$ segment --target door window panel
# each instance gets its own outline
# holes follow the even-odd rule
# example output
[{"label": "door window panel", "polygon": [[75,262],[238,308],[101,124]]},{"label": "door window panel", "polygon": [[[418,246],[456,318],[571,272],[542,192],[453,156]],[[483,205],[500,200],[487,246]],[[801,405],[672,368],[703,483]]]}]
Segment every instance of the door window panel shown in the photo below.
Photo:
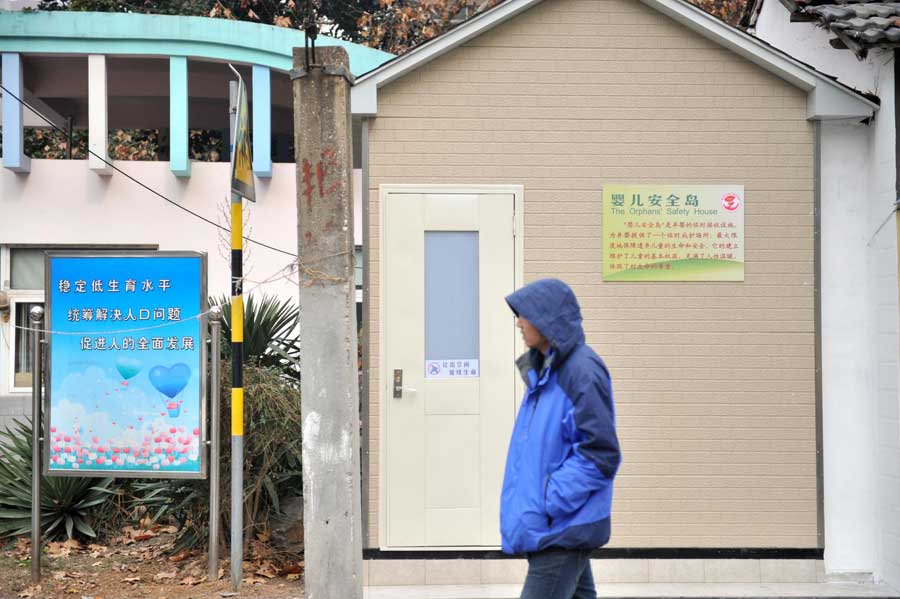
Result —
[{"label": "door window panel", "polygon": [[479,360],[479,260],[478,231],[425,231],[425,356],[427,361],[450,360]]}]

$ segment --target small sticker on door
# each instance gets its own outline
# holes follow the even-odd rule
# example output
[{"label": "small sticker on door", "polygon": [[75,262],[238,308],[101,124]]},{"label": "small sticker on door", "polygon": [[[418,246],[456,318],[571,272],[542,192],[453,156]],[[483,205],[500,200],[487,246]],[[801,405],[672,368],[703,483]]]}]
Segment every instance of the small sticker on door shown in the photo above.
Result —
[{"label": "small sticker on door", "polygon": [[471,378],[479,376],[479,359],[461,359],[459,360],[427,360],[425,364],[425,377],[432,379],[463,378]]}]

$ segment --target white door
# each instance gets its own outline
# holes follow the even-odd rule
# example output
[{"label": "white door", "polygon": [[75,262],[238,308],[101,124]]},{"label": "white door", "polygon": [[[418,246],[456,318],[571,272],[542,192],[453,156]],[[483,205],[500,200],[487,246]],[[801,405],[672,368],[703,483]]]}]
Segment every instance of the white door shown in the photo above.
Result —
[{"label": "white door", "polygon": [[516,288],[515,190],[464,193],[441,190],[421,194],[395,187],[382,189],[382,326],[383,424],[383,548],[499,547],[499,499],[507,446],[515,416],[517,384],[514,362],[518,345],[513,316],[503,298]]}]

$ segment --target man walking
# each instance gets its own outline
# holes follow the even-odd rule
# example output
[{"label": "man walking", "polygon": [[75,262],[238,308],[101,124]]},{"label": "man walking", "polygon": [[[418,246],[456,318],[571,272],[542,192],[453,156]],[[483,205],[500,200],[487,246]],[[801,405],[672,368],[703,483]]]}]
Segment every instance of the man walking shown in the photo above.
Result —
[{"label": "man walking", "polygon": [[515,424],[508,453],[501,499],[502,548],[505,553],[526,554],[529,568],[521,599],[595,599],[596,595],[589,559],[591,551],[607,543],[610,536],[610,513],[614,477],[622,460],[615,428],[615,414],[610,377],[604,362],[585,342],[579,305],[573,291],[559,279],[543,279],[525,286],[506,298],[529,351],[516,361],[527,387]]}]

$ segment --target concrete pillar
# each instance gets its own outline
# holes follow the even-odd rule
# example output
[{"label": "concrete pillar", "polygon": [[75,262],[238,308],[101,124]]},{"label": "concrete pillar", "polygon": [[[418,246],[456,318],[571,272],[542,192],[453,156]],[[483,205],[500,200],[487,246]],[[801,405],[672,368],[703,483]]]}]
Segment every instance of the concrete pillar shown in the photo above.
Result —
[{"label": "concrete pillar", "polygon": [[108,154],[108,105],[106,60],[104,55],[88,55],[88,111],[89,115],[88,138],[90,152],[88,159],[90,169],[99,174],[112,175],[112,169],[108,164],[111,160]]},{"label": "concrete pillar", "polygon": [[3,144],[2,161],[5,168],[15,172],[30,172],[30,159],[24,154],[24,133],[23,106],[21,101],[25,101],[25,94],[21,56],[17,53],[2,53],[2,85],[12,93],[3,93],[2,102],[2,118]]},{"label": "concrete pillar", "polygon": [[252,71],[252,90],[253,172],[257,177],[268,178],[272,177],[271,102],[271,77],[269,67],[254,65]]},{"label": "concrete pillar", "polygon": [[824,556],[827,574],[872,573],[876,566],[875,390],[874,385],[877,365],[871,330],[872,301],[867,263],[870,258],[867,244],[874,230],[868,222],[869,196],[867,179],[870,129],[862,125],[824,122],[820,125],[821,179],[821,270],[822,416]]},{"label": "concrete pillar", "polygon": [[187,57],[173,56],[170,59],[170,87],[169,91],[170,103],[170,129],[169,133],[170,153],[170,169],[176,176],[185,177],[190,176],[189,135],[188,114],[188,62]]},{"label": "concrete pillar", "polygon": [[317,62],[325,67],[312,67],[309,73],[303,70],[303,48],[294,48],[294,80],[293,84],[297,185],[301,334],[301,359],[304,485],[305,598],[309,599],[362,599],[362,559],[357,352],[354,276],[353,207],[351,192],[352,151],[351,147],[350,84],[340,71],[348,69],[349,59],[343,47],[317,48]]}]

